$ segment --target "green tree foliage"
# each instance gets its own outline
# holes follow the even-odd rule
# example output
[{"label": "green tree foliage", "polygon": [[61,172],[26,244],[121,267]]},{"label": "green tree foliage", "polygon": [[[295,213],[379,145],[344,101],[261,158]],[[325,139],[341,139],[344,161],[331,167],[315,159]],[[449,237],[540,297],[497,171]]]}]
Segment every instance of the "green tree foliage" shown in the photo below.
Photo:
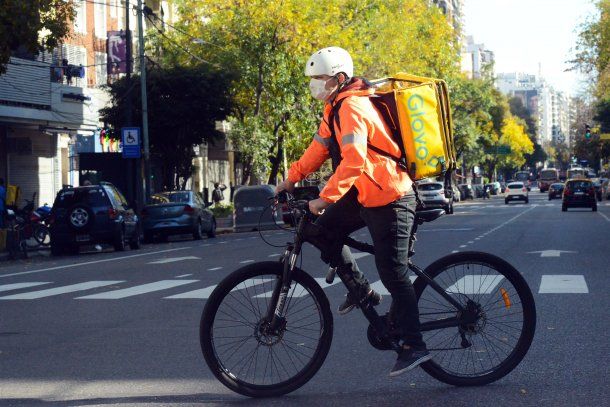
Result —
[{"label": "green tree foliage", "polygon": [[1,0],[0,5],[0,74],[4,73],[11,54],[17,51],[35,55],[45,49],[52,49],[57,46],[59,41],[68,35],[71,21],[74,19],[75,13],[72,1],[58,0]]},{"label": "green tree foliage", "polygon": [[[191,67],[175,67],[167,69],[153,69],[147,75],[149,134],[151,156],[156,160],[163,171],[163,185],[169,188],[182,187],[192,173],[193,146],[206,142],[213,142],[219,135],[215,128],[215,122],[226,118],[231,109],[229,90],[229,85],[232,79],[228,74],[220,73],[206,66],[193,66]],[[101,110],[101,118],[114,128],[116,138],[120,128],[128,125],[125,113],[127,108],[127,93],[132,92],[132,110],[136,125],[141,126],[141,112],[140,81],[137,76],[132,78],[130,84],[125,77],[108,86],[112,101],[111,106]],[[179,179],[183,179],[183,185],[178,184]]]},{"label": "green tree foliage", "polygon": [[606,99],[610,98],[610,0],[598,0],[596,4],[599,14],[582,25],[575,51],[575,57],[571,62],[573,67],[592,75],[595,79],[596,96],[600,99]]},{"label": "green tree foliage", "polygon": [[[178,32],[168,33],[172,41],[160,40],[164,50],[172,49],[171,41],[187,44],[192,53],[218,67],[237,72],[238,76],[232,87],[235,103],[231,121],[232,126],[231,137],[235,149],[240,151],[244,169],[243,184],[269,174],[269,182],[275,182],[281,151],[286,149],[289,162],[296,159],[310,142],[319,122],[322,105],[310,97],[307,87],[308,81],[304,76],[304,64],[311,53],[320,48],[333,45],[340,46],[350,51],[354,58],[356,74],[371,78],[380,77],[399,71],[444,77],[456,72],[459,56],[458,37],[439,10],[419,0],[364,1],[346,0],[325,3],[323,7],[311,0],[286,0],[281,2],[230,0],[184,0],[179,2],[181,21],[178,28],[201,40],[202,46],[192,46],[191,39]],[[187,63],[193,59],[176,48],[164,56],[171,62]]]}]

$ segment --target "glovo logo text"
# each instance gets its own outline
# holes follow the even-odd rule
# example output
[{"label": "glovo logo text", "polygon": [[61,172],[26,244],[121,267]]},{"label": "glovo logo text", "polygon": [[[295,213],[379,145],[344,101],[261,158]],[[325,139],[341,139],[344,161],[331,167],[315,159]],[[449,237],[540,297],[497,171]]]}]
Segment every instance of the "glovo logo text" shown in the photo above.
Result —
[{"label": "glovo logo text", "polygon": [[417,94],[412,94],[407,101],[407,106],[409,111],[410,123],[411,128],[414,134],[415,154],[418,160],[425,162],[427,166],[436,168],[440,161],[439,157],[431,155],[427,144],[428,136],[423,118],[426,113],[425,106],[425,101],[423,97]]}]

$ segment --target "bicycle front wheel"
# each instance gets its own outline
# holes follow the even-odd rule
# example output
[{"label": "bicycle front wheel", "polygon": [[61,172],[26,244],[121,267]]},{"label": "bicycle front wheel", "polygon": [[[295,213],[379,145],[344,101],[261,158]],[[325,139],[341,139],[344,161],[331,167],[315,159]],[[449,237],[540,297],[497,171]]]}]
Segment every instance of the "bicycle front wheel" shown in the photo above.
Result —
[{"label": "bicycle front wheel", "polygon": [[272,332],[268,329],[267,312],[271,304],[272,293],[276,283],[282,278],[283,266],[281,262],[261,262],[244,267],[234,272],[222,281],[212,293],[203,311],[200,327],[200,339],[202,351],[207,364],[219,381],[235,392],[252,397],[271,397],[288,393],[304,385],[319,370],[327,355],[332,341],[333,321],[328,300],[321,288],[313,278],[298,268],[293,271],[291,286],[285,304],[285,323],[279,330]]},{"label": "bicycle front wheel", "polygon": [[[432,360],[421,365],[428,374],[445,383],[460,386],[471,386],[488,384],[505,376],[519,364],[529,349],[535,332],[536,314],[534,299],[530,289],[522,275],[511,265],[497,256],[480,252],[462,252],[443,257],[426,268],[425,273],[439,285],[448,294],[477,318],[458,327],[450,327],[422,332],[426,343],[433,356]],[[452,317],[460,318],[458,310],[426,282],[419,277],[414,285],[418,301],[422,329],[429,322]]]}]

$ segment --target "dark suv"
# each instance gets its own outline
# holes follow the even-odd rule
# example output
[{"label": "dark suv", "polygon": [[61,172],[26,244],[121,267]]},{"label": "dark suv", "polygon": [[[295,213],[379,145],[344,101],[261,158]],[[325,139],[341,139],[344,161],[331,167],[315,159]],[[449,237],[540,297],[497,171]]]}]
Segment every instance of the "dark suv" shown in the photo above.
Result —
[{"label": "dark suv", "polygon": [[597,211],[597,203],[595,189],[591,180],[587,179],[571,179],[566,182],[563,193],[562,204],[562,211],[567,211],[567,208],[572,207],[587,207],[592,208],[593,211]]},{"label": "dark suv", "polygon": [[138,218],[134,211],[127,202],[125,198],[115,186],[109,183],[102,183],[98,185],[85,186],[62,189],[57,195],[50,216],[51,251],[53,255],[58,255],[66,251],[77,252],[80,245],[88,244],[111,243],[117,251],[124,251],[127,243],[133,249],[140,249],[140,238]]}]

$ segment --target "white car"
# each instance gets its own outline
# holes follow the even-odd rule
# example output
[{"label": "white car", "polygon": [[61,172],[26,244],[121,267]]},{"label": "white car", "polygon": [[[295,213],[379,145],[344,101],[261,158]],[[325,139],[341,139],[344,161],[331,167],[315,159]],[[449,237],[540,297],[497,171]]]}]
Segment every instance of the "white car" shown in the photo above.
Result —
[{"label": "white car", "polygon": [[453,214],[453,199],[446,197],[444,190],[444,184],[441,182],[418,182],[417,190],[420,198],[427,208],[443,208],[447,214]]},{"label": "white car", "polygon": [[509,204],[509,201],[516,200],[523,200],[526,204],[529,202],[528,191],[527,186],[522,182],[512,182],[507,184],[506,188],[505,197],[505,204]]}]

